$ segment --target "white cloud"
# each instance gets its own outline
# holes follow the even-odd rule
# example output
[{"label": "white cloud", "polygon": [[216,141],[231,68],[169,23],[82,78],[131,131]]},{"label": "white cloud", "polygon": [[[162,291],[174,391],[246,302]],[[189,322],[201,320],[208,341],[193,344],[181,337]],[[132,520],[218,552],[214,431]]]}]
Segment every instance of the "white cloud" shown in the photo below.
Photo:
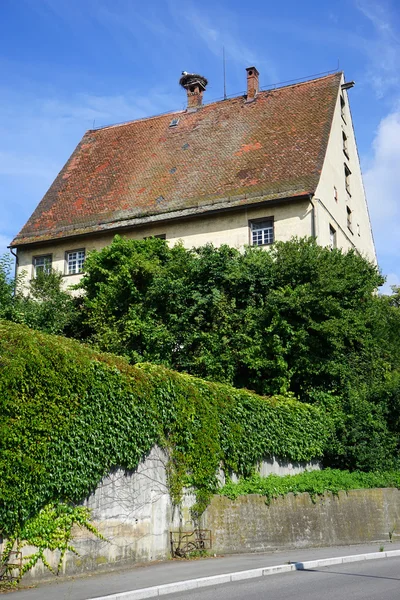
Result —
[{"label": "white cloud", "polygon": [[[379,257],[392,266],[399,264],[400,248],[400,205],[399,200],[400,178],[400,110],[390,114],[381,121],[373,145],[374,156],[364,175],[364,179],[376,245]],[[391,273],[395,276],[400,275],[400,263],[398,269],[398,275]]]},{"label": "white cloud", "polygon": [[400,59],[400,39],[393,27],[394,17],[387,6],[374,0],[357,0],[356,5],[362,14],[369,20],[373,27],[375,32],[375,36],[365,40],[363,44],[363,50],[367,54],[369,59],[368,76],[373,86],[378,97],[381,98],[387,93],[394,89],[398,89],[400,85],[400,74],[398,66]]}]

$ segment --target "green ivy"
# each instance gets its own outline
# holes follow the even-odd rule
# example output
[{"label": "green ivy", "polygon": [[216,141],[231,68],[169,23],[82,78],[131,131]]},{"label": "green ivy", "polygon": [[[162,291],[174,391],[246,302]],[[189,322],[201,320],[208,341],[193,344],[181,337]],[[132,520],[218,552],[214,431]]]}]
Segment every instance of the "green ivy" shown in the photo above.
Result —
[{"label": "green ivy", "polygon": [[115,466],[133,471],[156,443],[167,450],[169,456],[168,475],[172,498],[178,504],[184,486],[193,486],[197,495],[196,513],[201,513],[218,487],[217,472],[221,464],[226,471],[249,477],[257,463],[267,456],[275,455],[294,461],[306,461],[322,455],[330,433],[330,422],[318,407],[298,402],[292,397],[262,397],[250,392],[176,373],[163,367],[145,364],[131,366],[123,359],[96,352],[75,341],[33,331],[22,325],[0,321],[0,534],[10,537],[49,503],[79,503],[94,490],[104,476]]},{"label": "green ivy", "polygon": [[292,493],[297,494],[308,492],[314,501],[317,496],[321,496],[327,492],[331,492],[336,495],[341,491],[347,491],[355,489],[383,488],[387,487],[400,488],[400,471],[372,472],[349,471],[327,468],[323,470],[308,471],[294,475],[280,476],[274,474],[264,477],[254,474],[247,478],[240,478],[236,484],[230,479],[217,493],[226,496],[233,500],[242,495],[257,494],[265,496],[268,503],[274,498]]},{"label": "green ivy", "polygon": [[[23,526],[18,526],[8,539],[1,557],[0,569],[7,569],[7,565],[12,558],[12,552],[20,552],[25,546],[32,546],[36,549],[29,555],[24,555],[22,567],[18,575],[17,582],[41,560],[44,566],[53,574],[58,575],[66,552],[69,551],[78,554],[71,541],[73,527],[77,526],[87,530],[100,539],[106,540],[90,522],[90,511],[87,507],[79,506],[73,506],[63,503],[50,503],[42,509],[32,518],[27,520]],[[49,563],[45,555],[46,550],[53,552],[59,551],[58,561],[55,567]]]}]

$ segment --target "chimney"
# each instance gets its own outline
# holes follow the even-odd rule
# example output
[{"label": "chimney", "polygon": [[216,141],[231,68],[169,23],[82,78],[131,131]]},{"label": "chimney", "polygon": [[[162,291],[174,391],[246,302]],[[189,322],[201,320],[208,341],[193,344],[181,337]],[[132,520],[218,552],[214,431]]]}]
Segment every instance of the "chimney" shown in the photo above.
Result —
[{"label": "chimney", "polygon": [[247,74],[247,101],[251,101],[255,99],[259,91],[259,73],[257,69],[254,66],[246,68]]},{"label": "chimney", "polygon": [[179,83],[187,92],[188,103],[187,108],[189,111],[193,111],[202,105],[203,94],[205,90],[208,83],[207,79],[199,74],[189,73],[183,70]]}]

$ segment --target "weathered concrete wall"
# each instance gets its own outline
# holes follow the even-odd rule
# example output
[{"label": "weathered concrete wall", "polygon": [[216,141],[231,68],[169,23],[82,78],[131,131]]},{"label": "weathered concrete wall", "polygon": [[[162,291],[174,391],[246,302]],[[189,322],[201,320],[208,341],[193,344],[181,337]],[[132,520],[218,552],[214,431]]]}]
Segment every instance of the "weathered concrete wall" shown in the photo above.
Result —
[{"label": "weathered concrete wall", "polygon": [[[77,528],[74,533],[74,545],[80,556],[68,553],[63,561],[62,574],[66,575],[112,568],[139,562],[146,562],[168,558],[170,550],[169,531],[174,530],[192,531],[193,527],[190,510],[195,501],[194,495],[188,492],[184,495],[182,506],[178,509],[173,507],[168,493],[166,471],[167,455],[159,448],[155,447],[145,461],[140,464],[136,472],[126,472],[118,468],[107,476],[84,504],[92,510],[92,519],[96,527],[108,541],[104,541],[93,536],[86,531]],[[262,475],[273,473],[281,474],[294,473],[307,469],[319,468],[319,463],[315,461],[308,463],[291,463],[274,458],[269,458],[258,467]],[[26,577],[36,579],[52,577],[40,562]],[[58,556],[48,554],[48,561],[55,567],[58,562]],[[220,480],[223,485],[225,477],[221,471]],[[33,549],[28,547],[24,554],[30,554]]]},{"label": "weathered concrete wall", "polygon": [[203,517],[202,527],[212,530],[214,543],[213,550],[218,553],[236,553],[250,551],[263,551],[275,549],[339,545],[378,541],[389,541],[389,531],[400,530],[400,491],[396,489],[373,489],[371,490],[354,490],[347,493],[341,491],[337,497],[329,493],[313,502],[308,494],[290,495],[272,501],[270,505],[266,505],[265,498],[258,495],[241,496],[234,502],[225,497],[215,496]]},{"label": "weathered concrete wall", "polygon": [[[267,507],[264,497],[254,495],[242,497],[234,501],[216,495],[201,520],[201,526],[212,531],[214,553],[231,553],[295,547],[333,545],[389,539],[389,530],[400,530],[400,492],[394,489],[355,491],[334,497],[329,494],[313,503],[307,494],[276,499]],[[68,553],[64,560],[61,574],[68,575],[110,569],[140,562],[146,562],[168,558],[170,554],[169,531],[193,531],[190,509],[194,502],[194,495],[186,493],[180,510],[173,507],[168,493],[166,477],[167,456],[161,449],[154,448],[147,459],[139,466],[136,472],[128,472],[118,469],[107,476],[85,503],[91,509],[94,524],[108,541],[99,540],[85,530],[75,529],[73,543],[80,556]],[[285,463],[276,459],[270,459],[259,466],[263,475],[275,472],[282,474],[300,472],[306,465]],[[39,563],[25,579],[41,579],[53,576]],[[58,563],[58,556],[48,555],[49,562],[54,566]],[[306,468],[318,468],[318,463],[309,463]],[[32,549],[26,548],[24,553],[29,554]]]}]

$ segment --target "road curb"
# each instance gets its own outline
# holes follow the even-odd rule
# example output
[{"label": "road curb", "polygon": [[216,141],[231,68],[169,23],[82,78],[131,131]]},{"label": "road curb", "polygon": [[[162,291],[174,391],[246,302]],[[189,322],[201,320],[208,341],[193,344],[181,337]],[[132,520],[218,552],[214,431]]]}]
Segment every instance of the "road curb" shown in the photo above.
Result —
[{"label": "road curb", "polygon": [[394,551],[379,552],[305,561],[241,571],[175,582],[99,597],[88,599],[89,600],[144,600],[148,598],[152,598],[208,586],[218,585],[226,583],[282,573],[294,571],[314,569],[320,567],[357,562],[367,560],[387,558],[400,556],[400,550],[392,550]]}]

